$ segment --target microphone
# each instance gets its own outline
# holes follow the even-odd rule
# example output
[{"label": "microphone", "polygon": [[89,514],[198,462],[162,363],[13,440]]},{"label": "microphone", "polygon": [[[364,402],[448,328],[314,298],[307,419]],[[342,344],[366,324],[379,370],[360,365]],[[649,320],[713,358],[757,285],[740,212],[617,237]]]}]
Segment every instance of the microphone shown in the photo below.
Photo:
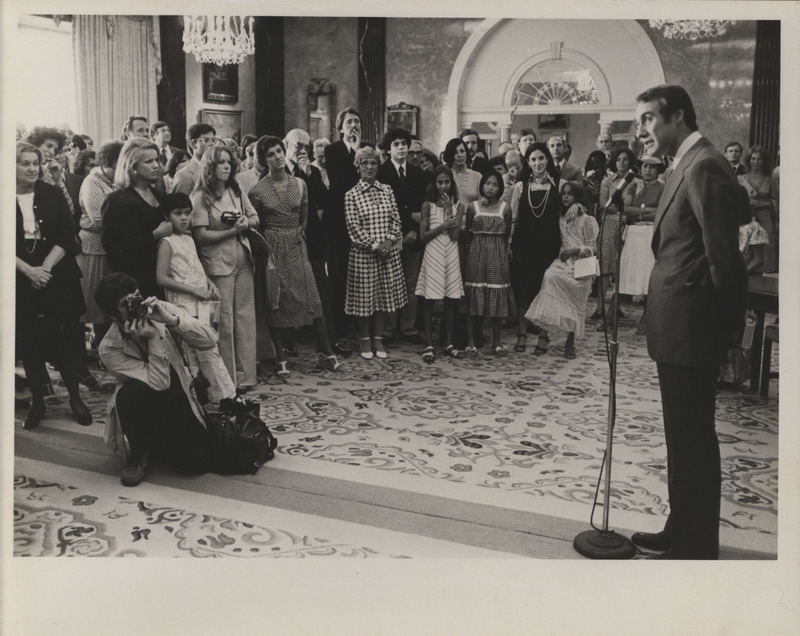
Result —
[{"label": "microphone", "polygon": [[637,175],[631,168],[625,175],[622,181],[615,187],[610,196],[604,209],[604,213],[606,212],[612,203],[620,200],[622,193],[625,189]]}]

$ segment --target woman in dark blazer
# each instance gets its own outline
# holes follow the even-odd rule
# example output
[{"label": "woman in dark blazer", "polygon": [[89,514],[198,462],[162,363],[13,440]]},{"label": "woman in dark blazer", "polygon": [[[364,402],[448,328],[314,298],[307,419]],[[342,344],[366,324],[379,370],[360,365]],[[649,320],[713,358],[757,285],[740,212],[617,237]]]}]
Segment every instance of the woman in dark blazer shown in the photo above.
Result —
[{"label": "woman in dark blazer", "polygon": [[68,393],[70,407],[79,425],[89,425],[92,421],[92,415],[79,396],[77,360],[70,346],[80,334],[79,317],[86,311],[80,281],[81,273],[75,260],[79,248],[69,207],[61,190],[40,180],[43,174],[41,152],[31,144],[21,142],[16,147],[16,356],[22,359],[31,394],[31,409],[22,426],[28,430],[37,427],[45,415],[44,386],[48,382],[45,360],[56,362]]},{"label": "woman in dark blazer", "polygon": [[117,161],[114,183],[117,190],[108,195],[101,208],[103,221],[101,237],[111,271],[123,271],[136,280],[143,297],[155,296],[164,300],[163,290],[156,284],[156,250],[159,239],[172,233],[172,226],[158,210],[166,194],[154,187],[160,176],[160,168],[158,148],[154,142],[141,138],[133,138],[126,141]]}]

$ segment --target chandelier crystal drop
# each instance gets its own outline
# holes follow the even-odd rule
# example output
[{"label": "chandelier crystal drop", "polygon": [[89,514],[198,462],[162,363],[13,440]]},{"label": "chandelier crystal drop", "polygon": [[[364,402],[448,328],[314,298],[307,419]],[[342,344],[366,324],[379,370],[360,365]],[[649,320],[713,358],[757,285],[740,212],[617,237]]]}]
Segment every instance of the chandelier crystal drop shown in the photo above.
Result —
[{"label": "chandelier crystal drop", "polygon": [[254,53],[255,47],[253,32],[254,17],[238,16],[196,16],[184,15],[183,51],[194,55],[198,62],[220,65],[235,64],[241,63],[245,57]]},{"label": "chandelier crystal drop", "polygon": [[671,39],[681,39],[696,40],[702,38],[712,38],[720,36],[726,33],[728,27],[736,23],[734,20],[649,20],[649,25],[653,28],[661,30],[664,36]]}]

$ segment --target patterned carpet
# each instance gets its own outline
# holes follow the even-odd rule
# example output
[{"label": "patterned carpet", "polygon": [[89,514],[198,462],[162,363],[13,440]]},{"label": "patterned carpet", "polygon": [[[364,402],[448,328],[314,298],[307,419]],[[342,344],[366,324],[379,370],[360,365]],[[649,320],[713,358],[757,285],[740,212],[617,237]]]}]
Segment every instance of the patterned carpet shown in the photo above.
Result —
[{"label": "patterned carpet", "polygon": [[[537,337],[530,335],[528,351],[496,358],[486,346],[476,358],[451,359],[440,355],[432,365],[421,361],[422,345],[390,343],[387,360],[347,358],[336,373],[316,369],[307,334],[300,334],[300,357],[291,359],[289,380],[264,375],[251,397],[261,403],[262,415],[280,440],[274,465],[327,477],[396,488],[588,522],[605,448],[608,404],[608,369],[603,338],[589,321],[586,339],[577,342],[578,359],[566,360],[562,340],[555,340],[547,354],[536,357],[532,352]],[[646,354],[645,337],[633,335],[642,309],[626,304],[626,318],[620,319],[616,426],[612,468],[611,520],[624,526],[654,531],[662,525],[667,511],[666,456],[655,366]],[[718,394],[717,428],[721,447],[723,479],[722,544],[777,553],[778,385],[773,381],[768,399],[744,389],[721,388]],[[309,555],[330,553],[331,545],[217,516],[204,507],[205,515],[119,496],[117,501],[104,501],[104,523],[111,529],[114,514],[140,514],[142,531],[172,534],[190,555],[240,555],[256,544],[260,554]],[[44,554],[42,529],[51,526],[48,553],[109,554],[112,531],[86,520],[84,512],[95,505],[93,492],[80,488],[70,500],[70,486],[45,483],[36,473],[21,473],[18,465],[15,483],[16,554]],[[29,493],[61,492],[60,504],[45,506]],[[139,539],[129,535],[111,551],[117,554],[136,551]],[[101,420],[106,398],[99,395],[88,399],[96,419]],[[350,555],[370,556],[369,547],[349,545],[335,549]],[[91,542],[75,544],[64,532],[73,532],[92,537]],[[68,419],[66,404],[48,410]],[[513,345],[513,330],[503,331],[505,344]],[[594,520],[599,526],[602,510],[598,506]],[[773,367],[778,368],[777,350],[773,351]]]}]

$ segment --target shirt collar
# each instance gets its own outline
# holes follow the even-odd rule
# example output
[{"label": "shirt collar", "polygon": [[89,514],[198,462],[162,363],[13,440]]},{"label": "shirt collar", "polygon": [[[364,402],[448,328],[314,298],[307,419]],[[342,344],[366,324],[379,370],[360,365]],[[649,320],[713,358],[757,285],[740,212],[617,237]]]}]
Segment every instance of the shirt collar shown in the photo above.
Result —
[{"label": "shirt collar", "polygon": [[379,183],[377,179],[371,184],[367,183],[364,179],[359,179],[358,186],[362,192],[369,190],[373,188],[379,188]]},{"label": "shirt collar", "polygon": [[682,158],[693,145],[702,138],[702,136],[699,131],[693,131],[683,142],[678,149],[671,165],[674,171]]},{"label": "shirt collar", "polygon": [[397,162],[393,159],[391,159],[392,163],[394,166],[397,173],[399,174],[399,170],[401,166],[406,174],[408,170],[407,166],[407,162],[405,162],[401,164]]}]

